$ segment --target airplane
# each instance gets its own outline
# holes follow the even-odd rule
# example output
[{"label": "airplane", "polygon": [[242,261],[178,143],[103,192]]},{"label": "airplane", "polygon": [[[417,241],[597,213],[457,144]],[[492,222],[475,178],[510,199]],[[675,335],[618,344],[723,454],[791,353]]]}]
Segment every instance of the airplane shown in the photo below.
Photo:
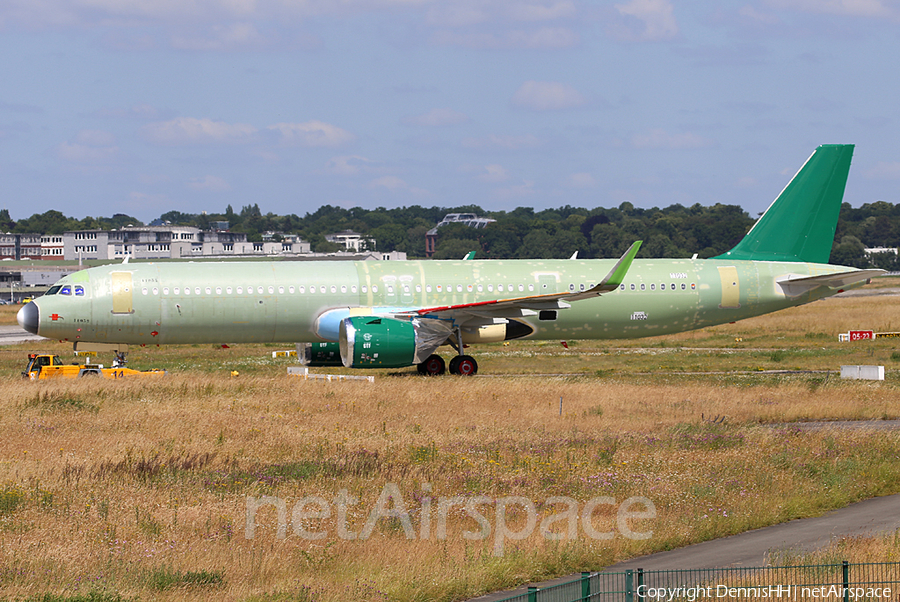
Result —
[{"label": "airplane", "polygon": [[620,259],[498,260],[359,262],[308,261],[187,263],[176,262],[116,264],[82,270],[63,277],[42,296],[18,311],[17,320],[27,332],[72,343],[76,350],[113,351],[123,356],[129,345],[219,343],[297,343],[302,363],[311,366],[344,366],[350,368],[393,368],[415,366],[421,374],[440,375],[448,368],[438,349],[449,344],[456,354],[449,363],[450,374],[475,375],[478,362],[463,351],[466,345],[514,340],[628,339],[676,333],[740,320],[815,301],[864,284],[884,271],[828,264],[854,145],[820,145],[743,239],[730,251],[709,259],[635,259],[641,243],[636,241]]}]

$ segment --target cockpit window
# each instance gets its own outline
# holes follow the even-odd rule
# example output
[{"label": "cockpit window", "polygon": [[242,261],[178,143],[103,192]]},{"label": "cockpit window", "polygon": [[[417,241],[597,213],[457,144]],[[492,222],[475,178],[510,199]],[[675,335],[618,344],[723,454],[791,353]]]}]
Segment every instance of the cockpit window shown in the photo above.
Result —
[{"label": "cockpit window", "polygon": [[74,285],[74,292],[75,296],[84,296],[85,292],[83,286],[78,285]]},{"label": "cockpit window", "polygon": [[59,294],[64,295],[71,295],[71,286],[69,285],[65,285],[60,289]]},{"label": "cockpit window", "polygon": [[54,285],[56,286],[52,286],[47,292],[46,295],[53,295],[57,294],[60,289],[62,288],[61,285]]}]

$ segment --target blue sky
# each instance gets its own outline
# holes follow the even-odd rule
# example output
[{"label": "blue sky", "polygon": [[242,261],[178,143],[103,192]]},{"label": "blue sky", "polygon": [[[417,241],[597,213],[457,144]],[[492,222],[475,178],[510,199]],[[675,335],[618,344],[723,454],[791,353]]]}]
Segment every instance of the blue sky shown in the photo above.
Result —
[{"label": "blue sky", "polygon": [[147,222],[169,210],[218,212],[257,203],[263,212],[303,214],[325,204],[368,207],[480,205],[487,209],[617,206],[627,200],[640,207],[722,203],[739,204],[753,215],[763,211],[819,143],[857,144],[845,199],[854,205],[881,200],[897,203],[900,178],[900,3],[883,0],[755,0],[734,2],[631,0],[617,2],[498,0],[467,1],[385,0],[6,0],[0,6],[0,203],[17,220],[52,208],[77,217],[127,213]]}]

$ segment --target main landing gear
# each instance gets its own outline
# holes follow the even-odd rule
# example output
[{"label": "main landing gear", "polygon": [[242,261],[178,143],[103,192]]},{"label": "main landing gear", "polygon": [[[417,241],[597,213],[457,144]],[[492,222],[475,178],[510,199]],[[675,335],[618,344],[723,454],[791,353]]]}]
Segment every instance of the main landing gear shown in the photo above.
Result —
[{"label": "main landing gear", "polygon": [[[458,355],[453,358],[449,364],[449,370],[450,374],[463,376],[472,376],[477,373],[478,367],[476,360],[471,356],[463,354],[463,347],[461,331],[457,328],[456,338]],[[418,374],[432,376],[444,375],[445,371],[445,363],[442,357],[434,353],[423,362],[417,365]]]},{"label": "main landing gear", "polygon": [[[477,374],[478,366],[476,360],[472,357],[468,355],[457,355],[449,362],[449,370],[450,374],[465,376],[471,376]],[[427,376],[437,376],[445,374],[447,368],[444,359],[437,354],[433,354],[423,362],[417,365],[418,373]]]}]

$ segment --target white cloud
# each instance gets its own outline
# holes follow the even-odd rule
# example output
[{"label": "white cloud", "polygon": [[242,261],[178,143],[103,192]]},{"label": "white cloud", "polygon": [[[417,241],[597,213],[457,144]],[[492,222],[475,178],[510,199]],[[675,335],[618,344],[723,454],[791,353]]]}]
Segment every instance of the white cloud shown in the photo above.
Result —
[{"label": "white cloud", "polygon": [[368,172],[373,171],[373,162],[364,157],[356,155],[350,155],[346,156],[339,156],[331,158],[322,172],[334,175],[349,176],[356,175],[364,171]]},{"label": "white cloud", "polygon": [[458,46],[471,49],[552,49],[569,48],[578,44],[580,38],[577,33],[568,28],[560,27],[544,27],[531,31],[523,31],[519,30],[503,32],[498,34],[494,33],[439,31],[435,33],[431,40],[435,45]]},{"label": "white cloud", "polygon": [[896,19],[900,14],[897,9],[880,0],[768,0],[767,4],[777,9],[795,10],[803,12],[841,15],[871,18],[891,18]]},{"label": "white cloud", "polygon": [[739,9],[738,14],[743,18],[758,23],[768,25],[775,25],[781,22],[776,16],[761,12],[755,7],[751,5],[745,5]]},{"label": "white cloud", "polygon": [[57,146],[57,156],[66,161],[74,163],[87,164],[92,164],[105,163],[116,157],[119,153],[119,147],[93,147],[76,143],[64,142]]},{"label": "white cloud", "polygon": [[865,172],[865,174],[868,178],[877,179],[900,179],[900,162],[878,162],[870,169]]},{"label": "white cloud", "polygon": [[157,144],[178,145],[220,143],[239,143],[249,141],[257,132],[256,128],[247,124],[231,124],[206,118],[201,119],[193,118],[178,118],[169,121],[151,123],[141,127],[141,132],[146,139]]},{"label": "white cloud", "polygon": [[428,127],[433,127],[455,125],[467,122],[469,117],[464,114],[448,108],[435,108],[425,114],[411,117],[403,118],[402,123],[409,125]]},{"label": "white cloud", "polygon": [[120,149],[116,144],[115,138],[111,133],[101,130],[81,130],[76,135],[74,141],[61,142],[56,148],[56,153],[59,158],[67,162],[84,165],[97,165],[109,163],[120,155]]},{"label": "white cloud", "polygon": [[384,176],[371,181],[368,186],[373,189],[383,188],[393,192],[405,192],[415,197],[422,198],[433,196],[426,190],[410,186],[406,181],[396,176]]},{"label": "white cloud", "polygon": [[104,108],[97,111],[96,116],[103,118],[120,118],[142,120],[148,120],[165,118],[161,111],[149,104],[139,104],[129,108]]},{"label": "white cloud", "polygon": [[484,149],[497,148],[509,150],[516,150],[531,149],[539,147],[542,142],[536,137],[530,134],[521,136],[508,136],[492,135],[482,138],[466,138],[462,140],[462,145],[467,148],[480,149]]},{"label": "white cloud", "polygon": [[498,164],[491,164],[483,167],[483,171],[477,178],[483,182],[496,183],[505,181],[509,178],[507,170]]},{"label": "white cloud", "polygon": [[339,127],[317,120],[314,120],[302,123],[278,123],[266,128],[280,133],[284,143],[310,147],[321,147],[334,148],[346,145],[355,141],[356,137],[351,133]]},{"label": "white cloud", "polygon": [[408,188],[408,184],[402,179],[396,176],[385,176],[372,180],[368,185],[373,188],[383,187],[391,190],[395,190]]},{"label": "white cloud", "polygon": [[713,146],[713,141],[690,132],[671,134],[661,129],[653,129],[648,132],[634,135],[631,140],[632,147],[640,149],[695,149]]},{"label": "white cloud", "polygon": [[540,82],[531,80],[524,83],[514,94],[512,98],[512,103],[517,106],[528,109],[538,111],[571,109],[584,105],[587,100],[572,86],[556,82]]},{"label": "white cloud", "polygon": [[673,13],[673,8],[670,0],[630,0],[624,4],[616,4],[615,7],[623,17],[637,19],[642,27],[637,30],[625,22],[621,23],[619,29],[614,31],[619,38],[635,41],[656,41],[673,39],[678,33],[678,25]]},{"label": "white cloud", "polygon": [[574,3],[570,1],[559,1],[548,5],[513,2],[509,9],[511,17],[516,20],[527,21],[544,21],[575,17],[577,11]]},{"label": "white cloud", "polygon": [[496,189],[493,194],[496,199],[503,201],[509,201],[529,197],[535,194],[534,185],[534,181],[523,181],[522,184]]},{"label": "white cloud", "polygon": [[216,176],[208,175],[201,178],[192,178],[188,183],[188,187],[195,190],[203,190],[217,192],[227,191],[231,189],[231,186],[226,182],[228,181]]},{"label": "white cloud", "polygon": [[574,188],[593,188],[596,184],[596,180],[590,173],[584,172],[578,172],[570,175],[567,180],[567,186]]},{"label": "white cloud", "polygon": [[176,34],[172,36],[171,43],[174,48],[185,50],[208,51],[223,51],[238,48],[261,47],[269,44],[267,38],[259,32],[254,24],[245,22],[236,22],[222,25],[214,25],[204,32],[193,32],[189,35]]},{"label": "white cloud", "polygon": [[76,136],[76,141],[82,144],[97,147],[109,147],[115,145],[115,137],[109,132],[101,130],[81,130]]}]

